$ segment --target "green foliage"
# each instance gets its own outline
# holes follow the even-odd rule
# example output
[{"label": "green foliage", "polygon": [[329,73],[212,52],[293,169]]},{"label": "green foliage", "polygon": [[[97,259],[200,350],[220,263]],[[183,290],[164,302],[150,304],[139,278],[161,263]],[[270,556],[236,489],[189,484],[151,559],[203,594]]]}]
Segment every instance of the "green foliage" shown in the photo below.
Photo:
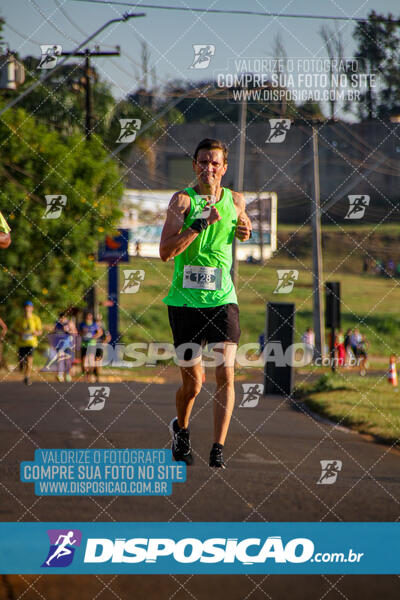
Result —
[{"label": "green foliage", "polygon": [[[83,305],[82,296],[96,276],[95,257],[98,242],[107,234],[113,232],[121,216],[118,206],[123,190],[118,169],[113,161],[104,162],[107,155],[100,142],[94,139],[87,142],[81,133],[65,137],[37,122],[21,108],[5,112],[0,123],[1,148],[0,175],[1,192],[0,197],[0,208],[11,227],[12,245],[6,250],[1,251],[0,287],[2,298],[2,316],[10,325],[19,312],[23,299],[30,298],[34,301],[38,313],[46,323],[54,321],[57,313],[71,305]],[[47,194],[63,194],[67,196],[67,203],[58,219],[44,219]]]},{"label": "green foliage", "polygon": [[[83,63],[67,63],[60,67],[42,84],[38,86],[20,102],[19,106],[24,108],[28,113],[33,114],[38,121],[67,135],[84,131],[85,125],[85,104],[86,100],[85,85],[85,75]],[[91,124],[92,128],[92,135],[104,139],[108,131],[115,104],[109,84],[99,79],[96,68],[90,67],[91,94],[93,111]],[[39,58],[28,56],[21,60],[25,66],[26,78],[25,82],[18,90],[22,92],[39,78],[42,72],[37,69]],[[6,91],[3,95],[11,96]]]},{"label": "green foliage", "polygon": [[390,336],[390,338],[398,338],[400,335],[400,317],[396,315],[391,315],[386,314],[382,315],[369,315],[365,322],[370,326],[374,328],[378,333],[387,338]]},{"label": "green foliage", "polygon": [[400,74],[399,70],[400,52],[400,22],[390,14],[386,17],[371,11],[368,22],[358,22],[353,35],[358,45],[355,55],[359,62],[364,73],[377,75],[378,86],[369,85],[365,93],[361,95],[361,101],[358,106],[359,115],[362,119],[383,118],[389,118],[391,114],[398,115],[400,111]]}]

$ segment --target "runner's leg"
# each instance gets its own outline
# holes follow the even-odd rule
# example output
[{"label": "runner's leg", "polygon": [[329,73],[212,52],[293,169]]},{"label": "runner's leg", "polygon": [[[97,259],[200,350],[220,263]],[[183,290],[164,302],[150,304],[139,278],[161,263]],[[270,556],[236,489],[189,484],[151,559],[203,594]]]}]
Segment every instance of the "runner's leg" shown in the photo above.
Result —
[{"label": "runner's leg", "polygon": [[25,370],[25,375],[28,379],[31,375],[33,363],[33,356],[32,352],[26,357]]},{"label": "runner's leg", "polygon": [[200,360],[194,365],[186,367],[180,367],[182,380],[182,386],[177,390],[176,397],[176,405],[178,422],[179,428],[188,428],[189,424],[189,421],[195,398],[200,392],[202,385],[202,368],[201,357]]},{"label": "runner's leg", "polygon": [[217,385],[214,398],[214,442],[219,444],[224,445],[228,430],[234,406],[235,399],[234,382],[234,362],[237,349],[237,344],[230,342],[225,342],[214,348],[215,352],[223,353],[224,357],[223,363],[216,367],[216,383]]}]

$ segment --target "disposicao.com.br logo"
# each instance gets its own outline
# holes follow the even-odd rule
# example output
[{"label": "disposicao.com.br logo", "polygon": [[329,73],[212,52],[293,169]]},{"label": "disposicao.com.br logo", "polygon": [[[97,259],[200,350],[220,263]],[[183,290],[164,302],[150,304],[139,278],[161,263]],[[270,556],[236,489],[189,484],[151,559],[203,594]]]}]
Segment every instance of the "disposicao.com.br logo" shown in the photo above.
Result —
[{"label": "disposicao.com.br logo", "polygon": [[72,563],[74,556],[76,546],[80,546],[82,535],[81,531],[76,529],[67,530],[59,529],[52,529],[47,531],[48,537],[49,535],[50,547],[47,556],[41,567],[67,567]]},{"label": "disposicao.com.br logo", "polygon": [[245,565],[250,565],[264,563],[270,559],[276,563],[304,563],[309,561],[314,562],[359,562],[363,554],[354,552],[351,548],[348,552],[323,553],[319,552],[314,554],[314,542],[307,538],[294,538],[284,543],[281,536],[270,536],[266,538],[247,538],[240,540],[236,538],[210,538],[203,540],[191,537],[183,538],[176,541],[169,538],[117,538],[113,540],[108,538],[91,538],[87,540],[84,558],[84,563],[156,563],[160,559],[171,558],[180,564],[207,563],[233,563],[237,561]]}]

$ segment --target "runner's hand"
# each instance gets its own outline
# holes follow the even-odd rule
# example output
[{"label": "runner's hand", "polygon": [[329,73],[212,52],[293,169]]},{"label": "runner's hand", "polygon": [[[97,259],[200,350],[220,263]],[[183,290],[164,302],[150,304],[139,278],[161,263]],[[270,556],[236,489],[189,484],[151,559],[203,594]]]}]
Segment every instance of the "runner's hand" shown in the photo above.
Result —
[{"label": "runner's hand", "polygon": [[239,240],[243,242],[248,240],[251,236],[252,229],[250,220],[246,214],[241,214],[238,219],[235,235]]},{"label": "runner's hand", "polygon": [[236,228],[236,232],[235,234],[238,239],[243,242],[248,240],[250,237],[251,233],[251,229],[249,225],[247,224],[238,224]]},{"label": "runner's hand", "polygon": [[210,225],[222,219],[215,205],[211,205],[210,208],[210,213],[207,219],[209,225]]}]

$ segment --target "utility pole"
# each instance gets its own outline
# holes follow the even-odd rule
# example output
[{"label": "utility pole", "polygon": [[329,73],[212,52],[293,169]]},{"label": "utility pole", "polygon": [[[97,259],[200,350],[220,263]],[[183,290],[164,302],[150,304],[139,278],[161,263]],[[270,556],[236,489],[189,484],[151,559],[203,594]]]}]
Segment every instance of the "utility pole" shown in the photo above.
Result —
[{"label": "utility pole", "polygon": [[91,135],[93,115],[93,104],[91,87],[90,66],[90,58],[94,57],[113,56],[120,56],[120,47],[116,45],[116,51],[111,51],[101,52],[98,45],[94,50],[87,49],[83,51],[62,52],[62,56],[85,57],[84,69],[85,89],[85,133],[86,139],[90,139]]},{"label": "utility pole", "polygon": [[[61,61],[52,69],[48,69],[46,73],[35,81],[35,82],[0,110],[0,116],[18,103],[40,85],[43,85],[44,81],[56,73],[68,59],[68,57],[66,57]],[[76,47],[74,52],[77,52],[98,35],[111,24],[121,22],[125,22],[132,18],[147,16],[145,13],[129,13],[125,12],[121,17],[109,20],[81,43]]]},{"label": "utility pole", "polygon": [[264,246],[263,235],[262,224],[263,218],[262,207],[262,203],[264,199],[262,199],[259,192],[258,193],[257,197],[258,209],[258,225],[259,237],[260,259],[260,264],[264,266]]},{"label": "utility pole", "polygon": [[[85,134],[86,140],[90,140],[93,124],[93,104],[90,67],[90,58],[94,57],[113,56],[120,56],[120,47],[117,45],[115,51],[111,51],[101,52],[98,45],[94,50],[87,49],[80,51],[62,52],[62,56],[73,57],[84,57],[84,74],[85,96]],[[94,283],[85,293],[85,300],[87,304],[87,309],[92,313],[94,317],[98,314],[98,296],[96,286]]]},{"label": "utility pole", "polygon": [[319,173],[318,136],[317,125],[313,122],[312,127],[313,166],[313,190],[312,213],[312,245],[313,267],[313,321],[315,336],[315,358],[323,357],[325,345],[324,340],[324,326],[323,315],[322,292],[322,259],[321,236],[320,186]]},{"label": "utility pole", "polygon": [[[235,191],[239,192],[243,192],[244,166],[245,153],[246,131],[247,105],[247,98],[242,95],[239,112],[239,120],[238,124],[239,128],[239,132],[237,158],[234,185]],[[236,248],[237,240],[234,236],[232,247],[232,265],[231,274],[234,285],[237,281],[237,263]],[[244,91],[242,87],[242,92]]]}]

